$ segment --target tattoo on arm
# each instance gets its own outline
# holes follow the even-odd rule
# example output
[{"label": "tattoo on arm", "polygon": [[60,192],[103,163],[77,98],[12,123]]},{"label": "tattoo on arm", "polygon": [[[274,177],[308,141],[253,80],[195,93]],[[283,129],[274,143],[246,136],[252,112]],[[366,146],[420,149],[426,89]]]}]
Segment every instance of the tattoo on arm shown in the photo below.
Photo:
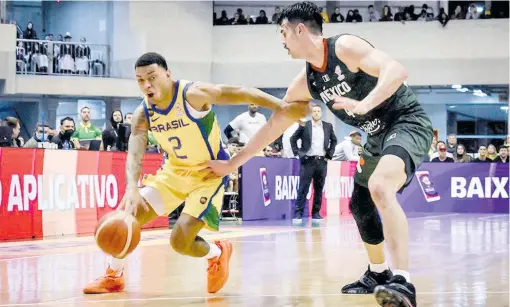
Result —
[{"label": "tattoo on arm", "polygon": [[133,114],[131,132],[128,145],[128,151],[126,165],[126,181],[129,188],[134,188],[138,186],[138,181],[141,174],[143,157],[147,148],[149,124],[144,113],[143,107],[138,107]]}]

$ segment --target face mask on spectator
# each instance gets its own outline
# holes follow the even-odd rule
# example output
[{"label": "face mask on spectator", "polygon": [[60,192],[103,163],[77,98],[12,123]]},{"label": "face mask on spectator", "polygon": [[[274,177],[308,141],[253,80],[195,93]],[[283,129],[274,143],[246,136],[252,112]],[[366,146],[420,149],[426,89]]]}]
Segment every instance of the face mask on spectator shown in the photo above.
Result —
[{"label": "face mask on spectator", "polygon": [[72,129],[68,130],[65,130],[63,134],[65,138],[69,138],[74,134],[74,130]]}]

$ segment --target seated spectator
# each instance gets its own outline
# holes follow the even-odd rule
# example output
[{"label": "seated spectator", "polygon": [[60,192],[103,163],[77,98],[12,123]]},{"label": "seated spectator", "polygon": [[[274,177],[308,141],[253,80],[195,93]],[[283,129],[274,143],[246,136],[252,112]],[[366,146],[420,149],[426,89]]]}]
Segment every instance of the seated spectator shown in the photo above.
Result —
[{"label": "seated spectator", "polygon": [[322,7],[321,9],[320,7],[321,13],[321,17],[322,15],[323,21],[324,23],[328,23],[330,22],[326,7]]},{"label": "seated spectator", "polygon": [[47,52],[44,46],[38,43],[34,43],[34,52],[33,57],[35,65],[36,65],[35,70],[36,72],[44,74],[47,74],[48,70],[49,62],[48,58],[46,54]]},{"label": "seated spectator", "polygon": [[264,150],[264,156],[267,157],[273,157],[273,148],[270,146],[266,146],[266,148]]},{"label": "seated spectator", "polygon": [[355,9],[354,12],[354,21],[352,22],[362,22],[363,20],[362,16],[360,14],[358,9]]},{"label": "seated spectator", "polygon": [[468,9],[468,13],[466,14],[466,18],[464,19],[478,19],[480,18],[480,14],[477,10],[476,6],[473,4],[471,4]]},{"label": "seated spectator", "polygon": [[227,15],[227,13],[224,9],[223,11],[222,9],[221,16],[216,22],[216,25],[227,25],[231,24]]},{"label": "seated spectator", "polygon": [[31,138],[27,141],[23,147],[26,148],[38,148],[38,144],[44,142],[50,142],[53,137],[53,135],[52,131],[47,123],[38,123],[34,131],[32,138]]},{"label": "seated spectator", "polygon": [[[90,108],[86,106],[80,110],[80,115],[81,119],[80,126],[76,130],[75,134],[73,136],[81,141],[88,140],[102,140],[102,134],[101,130],[93,125],[90,120],[91,116],[90,115]],[[74,120],[73,123],[74,125]]]},{"label": "seated spectator", "polygon": [[427,21],[427,14],[425,10],[422,10],[418,18],[417,17],[417,21]]},{"label": "seated spectator", "polygon": [[496,148],[493,144],[489,144],[487,148],[487,157],[492,160],[494,160],[498,155]]},{"label": "seated spectator", "polygon": [[[438,150],[430,156],[430,160],[432,163],[432,160],[438,157],[439,157],[439,148],[445,146],[446,148],[446,146],[445,142],[441,141],[439,141],[438,140],[436,148]],[[447,151],[446,154],[446,156],[453,159],[453,154]]]},{"label": "seated spectator", "polygon": [[443,26],[444,27],[448,23],[449,19],[448,15],[445,13],[445,9],[444,8],[440,8],[440,11],[438,16],[438,20]]},{"label": "seated spectator", "polygon": [[112,150],[116,150],[117,144],[119,126],[123,123],[123,118],[121,110],[116,110],[112,112],[108,125],[108,126],[102,133],[103,147],[108,151]]},{"label": "seated spectator", "polygon": [[237,13],[233,16],[235,17],[231,19],[230,22],[231,25],[239,25],[246,24],[246,20],[244,20],[244,21],[240,19],[240,14]]},{"label": "seated spectator", "polygon": [[437,149],[438,147],[438,156],[431,160],[431,162],[454,162],[454,159],[450,157],[447,156],[447,150],[446,145],[444,142],[440,141],[438,144]]},{"label": "seated spectator", "polygon": [[267,24],[269,23],[268,19],[264,10],[260,10],[259,15],[256,19],[255,22],[255,24]]},{"label": "seated spectator", "polygon": [[124,116],[124,123],[129,124],[131,124],[133,113],[129,113],[131,112],[127,113]]},{"label": "seated spectator", "polygon": [[382,19],[381,17],[380,21],[393,21],[393,14],[391,12],[391,8],[387,5],[386,4],[383,8],[382,13]]},{"label": "seated spectator", "polygon": [[426,21],[433,21],[435,18],[433,11],[434,10],[430,7],[429,6],[426,10]]},{"label": "seated spectator", "polygon": [[[420,15],[416,14],[415,13],[415,9],[414,5],[410,5],[407,9],[407,13],[409,14],[409,17],[411,21],[416,21]],[[406,13],[406,17],[407,19],[407,15]]]},{"label": "seated spectator", "polygon": [[465,15],[460,5],[457,5],[454,12],[451,15],[451,20],[458,19],[456,20],[465,19]]},{"label": "seated spectator", "polygon": [[399,6],[398,11],[399,9],[398,13],[396,13],[394,17],[394,21],[405,21],[406,19],[405,8],[403,6]]},{"label": "seated spectator", "polygon": [[52,138],[51,142],[57,145],[58,149],[62,149],[66,150],[73,149],[80,149],[80,144],[77,138],[74,138],[73,135],[75,131],[75,124],[74,120],[70,117],[66,117],[61,120],[60,132]]},{"label": "seated spectator", "polygon": [[351,23],[356,21],[354,19],[354,14],[353,10],[349,10],[346,17],[345,22]]},{"label": "seated spectator", "polygon": [[380,19],[375,10],[373,5],[369,5],[368,8],[368,22],[376,22]]},{"label": "seated spectator", "polygon": [[457,147],[456,152],[454,156],[454,162],[459,163],[471,162],[472,159],[471,158],[466,152],[464,145],[460,144]]},{"label": "seated spectator", "polygon": [[4,125],[9,127],[12,128],[12,135],[11,146],[9,147],[23,147],[24,145],[24,141],[22,137],[20,135],[21,129],[19,119],[12,117],[8,116],[10,117],[6,117],[4,121]]},{"label": "seated spectator", "polygon": [[87,75],[89,72],[89,61],[91,53],[90,47],[87,45],[83,45],[86,43],[86,39],[87,38],[83,37],[79,40],[81,44],[75,46],[76,50],[75,51],[76,72],[79,74]]},{"label": "seated spectator", "polygon": [[344,17],[340,12],[340,8],[338,7],[336,7],[333,14],[332,14],[330,19],[331,23],[339,23],[344,22]]},{"label": "seated spectator", "polygon": [[433,157],[432,157],[437,151],[437,142],[438,144],[437,138],[435,135],[432,140],[432,142],[428,152],[429,160],[432,160]]},{"label": "seated spectator", "polygon": [[494,162],[489,158],[487,156],[487,148],[485,145],[481,145],[479,148],[479,157],[473,160],[473,162]]},{"label": "seated spectator", "polygon": [[509,148],[505,146],[501,146],[499,150],[499,156],[494,159],[494,162],[501,163],[509,163]]},{"label": "seated spectator", "polygon": [[272,23],[275,24],[277,23],[277,21],[279,18],[281,14],[281,10],[280,7],[276,7],[275,10],[275,11],[272,17]]},{"label": "seated spectator", "polygon": [[361,144],[361,134],[353,130],[349,135],[349,137],[347,137],[341,142],[336,145],[332,160],[337,161],[359,161],[359,148]]}]

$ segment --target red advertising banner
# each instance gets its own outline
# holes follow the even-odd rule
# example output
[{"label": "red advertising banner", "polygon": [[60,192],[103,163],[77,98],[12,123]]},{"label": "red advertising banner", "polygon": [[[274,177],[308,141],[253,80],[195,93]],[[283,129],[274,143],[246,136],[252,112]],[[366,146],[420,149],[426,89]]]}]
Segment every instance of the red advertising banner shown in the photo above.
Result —
[{"label": "red advertising banner", "polygon": [[[118,205],[125,192],[125,173],[126,153],[116,152],[70,151],[46,150],[42,149],[2,148],[0,152],[0,192],[0,240],[13,240],[58,235],[80,235],[93,233],[97,222],[103,215],[114,210]],[[148,154],[144,157],[142,174],[155,172],[161,166],[163,157],[158,154]],[[163,216],[144,226],[143,228],[168,227],[168,218]]]}]

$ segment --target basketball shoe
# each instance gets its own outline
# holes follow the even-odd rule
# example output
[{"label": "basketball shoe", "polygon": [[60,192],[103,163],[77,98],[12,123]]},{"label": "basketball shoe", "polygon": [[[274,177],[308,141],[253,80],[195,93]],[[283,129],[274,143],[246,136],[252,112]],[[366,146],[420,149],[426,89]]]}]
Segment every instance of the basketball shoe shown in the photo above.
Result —
[{"label": "basketball shoe", "polygon": [[375,288],[375,296],[377,301],[381,306],[388,307],[416,307],[416,291],[414,285],[410,283],[408,283],[404,277],[399,275],[395,275],[386,285],[380,285]]},{"label": "basketball shoe", "polygon": [[216,293],[224,286],[228,279],[229,275],[229,264],[232,252],[232,245],[229,241],[223,240],[221,241],[215,241],[215,244],[220,248],[222,252],[220,256],[213,258],[208,260],[207,279],[207,291],[210,293]]},{"label": "basketball shoe", "polygon": [[347,285],[342,288],[341,292],[345,294],[370,294],[374,293],[376,286],[385,284],[394,276],[390,270],[386,270],[381,273],[372,272],[369,265],[368,269],[361,278],[357,281]]},{"label": "basketball shoe", "polygon": [[83,290],[84,294],[97,294],[115,292],[121,292],[125,289],[124,276],[122,272],[119,277],[117,276],[119,272],[113,270],[108,267],[105,275],[93,281],[85,286]]}]

